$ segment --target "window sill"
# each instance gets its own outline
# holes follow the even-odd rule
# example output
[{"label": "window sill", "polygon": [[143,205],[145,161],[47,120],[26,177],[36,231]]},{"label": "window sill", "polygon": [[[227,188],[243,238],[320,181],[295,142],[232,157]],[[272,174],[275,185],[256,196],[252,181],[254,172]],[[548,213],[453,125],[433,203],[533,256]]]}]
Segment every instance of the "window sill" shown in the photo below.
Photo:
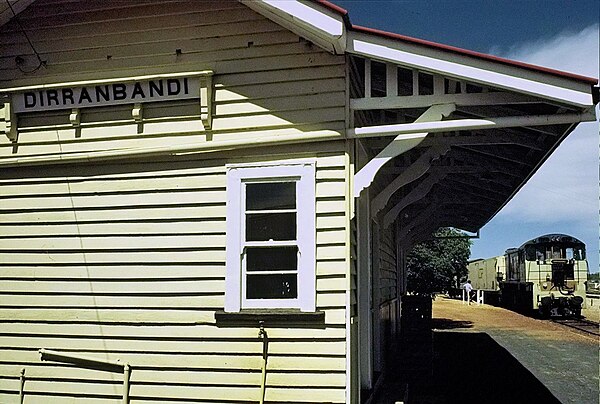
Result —
[{"label": "window sill", "polygon": [[218,327],[260,327],[261,323],[265,327],[270,327],[289,328],[293,327],[298,328],[325,328],[325,313],[321,311],[311,312],[305,312],[295,309],[245,309],[239,312],[229,312],[219,311],[215,312],[215,319]]}]

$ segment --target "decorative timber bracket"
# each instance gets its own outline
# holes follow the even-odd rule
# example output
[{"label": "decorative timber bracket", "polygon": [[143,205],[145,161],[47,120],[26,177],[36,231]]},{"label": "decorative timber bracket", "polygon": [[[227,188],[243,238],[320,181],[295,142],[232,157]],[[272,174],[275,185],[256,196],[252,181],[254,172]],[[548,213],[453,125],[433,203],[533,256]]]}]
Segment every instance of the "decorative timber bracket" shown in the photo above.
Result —
[{"label": "decorative timber bracket", "polygon": [[[415,147],[422,142],[428,133],[422,132],[420,133],[400,134],[377,155],[355,174],[354,183],[354,197],[360,196],[361,191],[370,185],[381,168],[389,161],[395,157]],[[448,117],[457,107],[453,104],[441,104],[439,105],[433,105],[414,121],[414,124],[425,122],[434,122],[441,121],[444,117]],[[361,135],[377,136],[377,131],[382,131],[388,134],[382,126],[373,127],[355,128],[352,134]]]},{"label": "decorative timber bracket", "polygon": [[12,107],[10,102],[4,102],[4,108],[3,106],[4,116],[4,125],[5,123],[4,133],[12,143],[16,142],[18,137],[17,124],[17,116]]}]

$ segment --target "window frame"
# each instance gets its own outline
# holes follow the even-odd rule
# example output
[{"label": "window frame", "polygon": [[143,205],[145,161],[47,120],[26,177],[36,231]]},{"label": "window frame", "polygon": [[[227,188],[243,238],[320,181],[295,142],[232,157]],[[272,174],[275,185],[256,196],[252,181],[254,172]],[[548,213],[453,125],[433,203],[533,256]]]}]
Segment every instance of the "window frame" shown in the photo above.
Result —
[{"label": "window frame", "polygon": [[[316,307],[316,220],[315,161],[239,164],[226,164],[227,176],[226,259],[225,304],[225,312],[238,312],[243,309],[299,309],[306,312],[314,312]],[[244,266],[246,258],[243,247],[245,243],[253,244],[256,242],[245,242],[245,225],[246,210],[245,197],[245,183],[285,182],[293,180],[296,184],[296,242],[283,242],[283,244],[298,245],[297,286],[297,297],[293,299],[245,299],[244,287],[246,283]],[[282,241],[273,241],[273,245],[282,244]]]}]

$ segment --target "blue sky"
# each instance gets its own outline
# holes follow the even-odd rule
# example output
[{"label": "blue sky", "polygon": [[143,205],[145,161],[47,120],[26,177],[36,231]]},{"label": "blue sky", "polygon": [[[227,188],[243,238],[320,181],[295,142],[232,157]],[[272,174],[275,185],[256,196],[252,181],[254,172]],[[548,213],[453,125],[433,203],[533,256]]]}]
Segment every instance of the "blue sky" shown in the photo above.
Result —
[{"label": "blue sky", "polygon": [[[598,78],[600,0],[524,0],[520,1],[478,0],[334,1],[334,3],[348,10],[352,23],[491,54]],[[482,229],[480,239],[474,241],[471,258],[488,257],[502,254],[508,247],[517,247],[528,240],[547,233],[567,233],[586,242],[591,272],[598,272],[599,218],[599,146],[598,123],[580,124],[505,208]]]}]

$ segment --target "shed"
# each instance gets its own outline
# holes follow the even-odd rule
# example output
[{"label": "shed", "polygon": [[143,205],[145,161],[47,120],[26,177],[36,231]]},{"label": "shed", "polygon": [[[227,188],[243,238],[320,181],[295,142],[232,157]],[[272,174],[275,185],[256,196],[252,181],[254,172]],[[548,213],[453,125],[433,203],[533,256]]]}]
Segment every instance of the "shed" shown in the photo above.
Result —
[{"label": "shed", "polygon": [[0,98],[0,398],[1,402],[58,402],[357,403],[364,400],[384,366],[386,348],[398,330],[401,300],[405,290],[404,258],[410,247],[444,225],[476,232],[502,208],[579,122],[594,120],[598,93],[597,80],[353,25],[346,11],[326,1],[122,1],[10,0],[0,5]]}]

